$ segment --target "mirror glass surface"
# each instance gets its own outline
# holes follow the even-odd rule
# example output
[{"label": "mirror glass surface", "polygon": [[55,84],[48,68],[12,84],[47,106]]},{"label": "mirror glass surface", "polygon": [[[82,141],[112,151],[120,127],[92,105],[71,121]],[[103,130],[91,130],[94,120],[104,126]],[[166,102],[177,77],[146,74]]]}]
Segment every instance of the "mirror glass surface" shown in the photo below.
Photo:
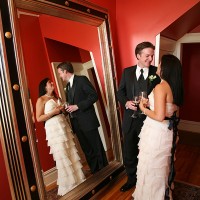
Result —
[{"label": "mirror glass surface", "polygon": [[[52,7],[54,15],[46,9],[45,13],[40,11],[41,5],[34,6],[34,2],[29,8],[30,1],[23,5],[23,1],[17,0],[17,21],[20,38],[20,44],[22,48],[22,55],[24,62],[25,79],[27,83],[32,119],[32,127],[34,127],[32,143],[36,143],[36,152],[33,152],[33,157],[37,151],[39,160],[38,160],[41,172],[45,190],[47,193],[52,190],[56,189],[57,172],[55,162],[51,154],[49,154],[50,149],[47,144],[46,136],[44,127],[44,123],[37,122],[35,118],[35,106],[38,96],[38,90],[39,82],[46,77],[50,78],[54,82],[55,90],[59,97],[65,101],[65,95],[66,83],[59,78],[56,67],[60,62],[69,61],[73,64],[76,75],[86,75],[97,91],[99,99],[94,105],[100,124],[99,131],[101,139],[109,164],[106,169],[101,170],[96,174],[92,175],[76,135],[74,135],[76,144],[83,168],[86,179],[97,177],[106,172],[112,165],[116,161],[121,165],[120,145],[118,121],[116,113],[111,114],[116,108],[114,92],[113,80],[109,80],[112,75],[112,69],[111,65],[112,59],[102,50],[102,45],[104,49],[108,48],[108,41],[102,41],[102,38],[107,38],[104,20],[102,22],[89,20],[89,25],[88,20],[78,15],[78,21],[74,12],[73,16],[60,12],[61,17],[55,16],[58,8]],[[80,22],[86,20],[87,23]],[[107,74],[108,70],[110,70],[110,74]],[[113,148],[114,143],[117,147]]]}]

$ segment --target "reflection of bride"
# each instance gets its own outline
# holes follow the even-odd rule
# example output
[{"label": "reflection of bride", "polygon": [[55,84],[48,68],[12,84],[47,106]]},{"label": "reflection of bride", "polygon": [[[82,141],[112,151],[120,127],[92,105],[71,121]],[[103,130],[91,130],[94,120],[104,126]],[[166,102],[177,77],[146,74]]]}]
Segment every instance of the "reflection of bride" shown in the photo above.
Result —
[{"label": "reflection of bride", "polygon": [[68,122],[64,114],[62,114],[63,106],[59,104],[59,100],[55,95],[53,83],[47,77],[40,82],[39,89],[39,97],[36,104],[36,118],[38,122],[45,121],[46,138],[48,142],[48,146],[50,146],[50,154],[53,154],[53,157],[56,162],[56,167],[58,171],[58,177],[57,181],[58,189],[58,195],[63,195],[85,180],[85,177],[82,171],[82,165],[80,161],[80,158],[77,152],[73,138],[72,131]]}]

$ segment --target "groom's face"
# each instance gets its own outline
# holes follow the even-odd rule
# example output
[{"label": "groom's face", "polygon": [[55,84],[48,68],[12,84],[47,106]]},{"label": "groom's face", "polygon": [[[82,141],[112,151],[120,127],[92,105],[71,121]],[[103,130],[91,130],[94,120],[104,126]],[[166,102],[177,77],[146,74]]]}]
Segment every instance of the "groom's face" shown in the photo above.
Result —
[{"label": "groom's face", "polygon": [[137,54],[138,64],[141,68],[145,68],[150,66],[153,60],[154,56],[154,50],[151,48],[147,48],[143,49],[140,53],[141,54]]},{"label": "groom's face", "polygon": [[62,71],[62,69],[58,68],[58,73],[60,77],[63,81],[68,81],[68,74],[66,70]]}]

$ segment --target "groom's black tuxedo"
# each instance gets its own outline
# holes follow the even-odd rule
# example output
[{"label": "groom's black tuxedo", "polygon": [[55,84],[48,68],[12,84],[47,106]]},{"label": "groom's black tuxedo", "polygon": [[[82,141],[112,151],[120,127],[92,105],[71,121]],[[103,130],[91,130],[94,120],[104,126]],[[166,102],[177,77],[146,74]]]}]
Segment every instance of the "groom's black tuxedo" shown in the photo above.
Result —
[{"label": "groom's black tuxedo", "polygon": [[[73,84],[71,90],[70,105],[77,105],[79,109],[72,113],[71,123],[74,132],[77,136],[84,153],[85,153],[86,159],[91,170],[93,174],[94,173],[102,168],[108,164],[107,160],[101,139],[98,131],[98,127],[100,126],[93,104],[98,100],[98,96],[93,86],[86,76],[74,76]],[[67,100],[70,99],[66,93]]]},{"label": "groom's black tuxedo", "polygon": [[79,124],[79,128],[84,131],[89,131],[99,127],[100,125],[97,117],[95,111],[93,104],[98,100],[98,96],[93,86],[86,76],[79,76],[75,75],[74,77],[71,94],[72,98],[70,104],[75,105],[77,105],[79,109],[75,112],[72,114],[75,119],[76,117]]},{"label": "groom's black tuxedo", "polygon": [[[122,130],[124,138],[123,143],[123,155],[124,163],[126,170],[128,178],[128,183],[131,184],[135,184],[136,180],[136,174],[138,149],[138,140],[139,142],[138,136],[141,130],[141,128],[143,124],[143,120],[144,120],[146,116],[144,115],[140,115],[143,117],[139,117],[135,119],[130,116],[133,114],[133,110],[127,109],[125,107],[126,102],[132,100],[134,96],[139,94],[135,94],[139,89],[139,82],[137,81],[136,74],[136,70],[137,66],[130,66],[132,67],[125,68],[123,72],[122,77],[117,94],[118,101],[119,101],[124,108],[123,120],[122,125]],[[149,94],[155,86],[157,84],[160,82],[160,78],[156,75],[156,70],[158,69],[154,66],[150,66],[149,69],[149,73],[147,78],[145,81],[147,92]],[[152,75],[157,77],[152,80],[151,81],[148,77]]]},{"label": "groom's black tuxedo", "polygon": [[[136,85],[133,83],[135,83],[136,75],[136,66],[132,66],[125,69],[124,70],[122,77],[117,94],[117,97],[122,106],[125,108],[125,106],[126,102],[133,99],[133,95],[134,96],[138,94],[135,94],[135,89]],[[147,93],[150,94],[150,93],[155,86],[156,84],[160,83],[160,79],[156,74],[157,68],[154,66],[150,66],[149,69],[149,73],[147,79]],[[124,115],[123,119],[122,128],[123,132],[127,132],[129,130],[132,120],[132,118],[130,117],[133,113],[133,111],[129,109],[125,109],[124,111]],[[152,75],[156,75],[156,77],[155,79],[151,81],[148,77]]]}]

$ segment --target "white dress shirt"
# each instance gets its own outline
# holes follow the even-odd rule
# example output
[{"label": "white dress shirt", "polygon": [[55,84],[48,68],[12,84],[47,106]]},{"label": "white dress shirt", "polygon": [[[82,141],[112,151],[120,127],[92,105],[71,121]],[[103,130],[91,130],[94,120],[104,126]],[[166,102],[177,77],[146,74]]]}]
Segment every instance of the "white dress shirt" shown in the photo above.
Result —
[{"label": "white dress shirt", "polygon": [[137,81],[141,73],[141,71],[139,70],[143,69],[143,74],[145,81],[147,79],[149,71],[149,68],[142,68],[137,65],[136,73]]},{"label": "white dress shirt", "polygon": [[74,75],[74,73],[70,78],[68,82],[70,83],[70,87],[74,86],[73,85]]}]

